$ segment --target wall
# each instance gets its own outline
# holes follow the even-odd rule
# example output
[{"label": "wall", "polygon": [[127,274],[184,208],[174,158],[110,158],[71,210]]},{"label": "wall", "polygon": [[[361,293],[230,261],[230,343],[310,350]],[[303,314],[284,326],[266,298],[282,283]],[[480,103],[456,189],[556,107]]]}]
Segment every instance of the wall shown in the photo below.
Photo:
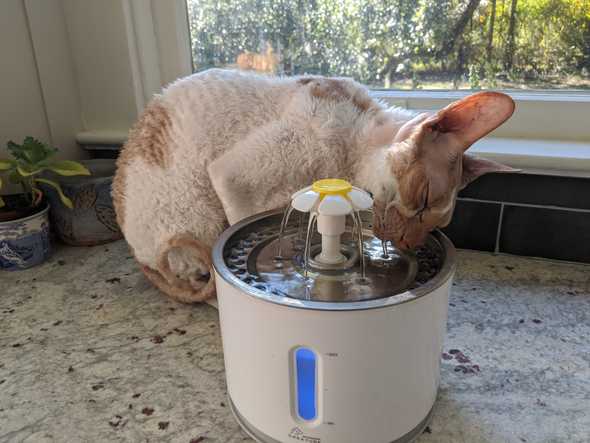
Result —
[{"label": "wall", "polygon": [[32,44],[28,28],[28,22],[23,2],[19,0],[5,0],[2,4],[2,10],[0,14],[0,51],[3,61],[0,73],[0,156],[4,157],[6,153],[5,144],[9,139],[20,140],[26,135],[32,135],[45,140],[50,140],[50,133],[44,106]]},{"label": "wall", "polygon": [[[7,156],[5,145],[8,140],[21,141],[28,134],[60,148],[59,157],[77,159],[88,157],[87,148],[102,149],[120,145],[145,103],[166,84],[191,72],[185,0],[156,1],[152,0],[1,0],[0,5],[0,54],[4,63],[0,72],[0,158]],[[3,192],[15,192],[15,187],[4,187]]]},{"label": "wall", "polygon": [[137,100],[130,57],[129,38],[127,34],[125,8],[127,2],[119,0],[62,0],[63,10],[70,42],[71,53],[80,90],[81,111],[84,122],[84,130],[89,131],[106,130],[126,132],[135,120],[139,109],[143,107],[143,100]]},{"label": "wall", "polygon": [[460,193],[451,224],[443,230],[457,247],[461,248],[590,263],[590,182],[589,178],[551,176],[530,174],[490,174],[480,178],[471,184]]},{"label": "wall", "polygon": [[20,141],[28,134],[59,147],[61,157],[80,158],[84,155],[75,142],[75,134],[83,128],[78,97],[78,89],[70,56],[60,0],[29,1],[21,0],[3,0],[0,6],[0,53],[4,62],[0,71],[0,156],[4,157],[6,153],[5,145],[8,140]]}]

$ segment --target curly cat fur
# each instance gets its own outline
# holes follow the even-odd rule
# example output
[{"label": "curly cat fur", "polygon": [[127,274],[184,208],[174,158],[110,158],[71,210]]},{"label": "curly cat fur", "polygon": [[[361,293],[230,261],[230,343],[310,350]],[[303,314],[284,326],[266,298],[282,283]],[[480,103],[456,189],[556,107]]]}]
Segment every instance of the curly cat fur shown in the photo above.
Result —
[{"label": "curly cat fur", "polygon": [[400,109],[390,109],[370,98],[367,89],[351,80],[308,76],[291,78],[270,77],[236,71],[214,69],[187,77],[172,84],[149,104],[132,130],[117,163],[118,169],[113,185],[114,204],[122,231],[145,275],[166,294],[181,302],[199,302],[213,296],[215,291],[210,252],[215,240],[227,226],[255,213],[286,206],[292,193],[318,179],[328,177],[345,178],[373,193],[376,202],[389,202],[395,198],[405,200],[414,190],[397,190],[399,179],[390,163],[396,157],[391,155],[393,138],[398,132],[424,130],[412,125],[414,113]]},{"label": "curly cat fur", "polygon": [[[151,101],[132,130],[117,162],[118,170],[113,185],[113,196],[119,224],[137,260],[150,280],[171,297],[184,302],[202,301],[214,294],[210,249],[219,234],[231,223],[256,212],[284,206],[292,192],[319,178],[333,175],[354,179],[359,161],[370,149],[370,127],[392,120],[406,121],[413,115],[403,110],[386,116],[385,106],[370,99],[365,88],[349,80],[316,78],[274,78],[232,71],[211,70],[176,81]],[[259,169],[241,170],[241,174],[256,180],[257,188],[239,190],[246,195],[258,194],[256,199],[239,196],[237,207],[224,207],[212,184],[207,168],[237,146],[235,159],[249,152],[237,152],[245,140],[252,145],[258,145]],[[290,168],[286,171],[280,160],[274,165],[277,155],[289,157]],[[279,182],[270,173],[277,168],[285,171]],[[216,168],[224,168],[221,161]]]}]

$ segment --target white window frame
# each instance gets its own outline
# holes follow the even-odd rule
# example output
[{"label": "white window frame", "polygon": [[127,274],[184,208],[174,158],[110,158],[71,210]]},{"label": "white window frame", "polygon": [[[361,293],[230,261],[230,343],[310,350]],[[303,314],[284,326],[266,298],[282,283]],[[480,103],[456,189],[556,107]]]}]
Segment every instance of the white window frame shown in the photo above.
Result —
[{"label": "white window frame", "polygon": [[[135,112],[122,114],[117,125],[109,125],[87,124],[85,130],[77,134],[77,142],[84,144],[115,144],[124,142],[128,128],[155,92],[160,92],[163,87],[178,78],[192,73],[192,64],[186,0],[114,0],[107,2],[91,2],[96,9],[98,4],[110,8],[108,16],[118,20],[111,30],[109,22],[102,28],[84,29],[83,33],[94,32],[94,42],[112,32],[120,32],[122,40],[126,38],[127,66],[121,69],[124,78],[112,78],[113,90],[109,90],[110,84],[101,86],[106,89],[103,94],[91,94],[90,99],[84,99],[84,71],[94,69],[82,63],[77,64],[78,75],[83,76],[80,82],[82,114],[95,115],[107,108],[103,98],[122,90],[128,91],[127,102],[132,102]],[[563,93],[511,90],[506,92],[513,97],[517,105],[516,113],[507,123],[473,146],[469,151],[522,169],[526,172],[590,177],[590,93],[568,91]],[[469,91],[423,91],[373,90],[373,96],[390,104],[418,111],[439,109],[449,103],[470,93]],[[88,39],[88,35],[77,35],[73,20],[91,19],[95,16],[77,17],[87,9],[74,6],[78,0],[62,0],[65,20],[69,24],[70,42]],[[97,54],[107,62],[116,58],[121,63],[120,51],[116,54]],[[133,86],[116,89],[117,83]],[[35,8],[35,2],[26,1],[29,8]],[[76,53],[72,57],[76,66]]]},{"label": "white window frame", "polygon": [[[470,152],[521,169],[526,173],[550,175],[560,175],[590,177],[590,92],[567,91],[559,92],[504,90],[516,102],[516,111],[510,120],[487,137],[477,142],[470,148]],[[473,91],[422,91],[374,90],[373,96],[394,106],[399,106],[420,112],[432,112],[454,101],[473,93]]]}]

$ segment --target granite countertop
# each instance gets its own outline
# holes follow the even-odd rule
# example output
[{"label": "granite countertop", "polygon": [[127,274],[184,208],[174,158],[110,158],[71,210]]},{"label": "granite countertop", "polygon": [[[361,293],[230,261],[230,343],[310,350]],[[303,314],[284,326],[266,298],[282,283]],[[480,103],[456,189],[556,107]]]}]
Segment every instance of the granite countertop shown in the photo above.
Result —
[{"label": "granite countertop", "polygon": [[[217,310],[207,305],[184,306],[167,299],[147,282],[131,257],[124,242],[91,248],[60,247],[48,263],[30,270],[0,275],[0,442],[231,442],[251,441],[236,424],[227,405]],[[460,251],[457,273],[450,300],[448,334],[442,358],[441,389],[432,422],[418,441],[422,443],[479,442],[590,442],[590,266]]]}]

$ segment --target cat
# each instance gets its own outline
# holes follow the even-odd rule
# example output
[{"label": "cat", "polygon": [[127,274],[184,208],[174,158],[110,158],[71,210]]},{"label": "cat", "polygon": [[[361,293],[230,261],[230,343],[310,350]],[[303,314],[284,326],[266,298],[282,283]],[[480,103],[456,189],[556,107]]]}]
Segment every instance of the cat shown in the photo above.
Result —
[{"label": "cat", "polygon": [[187,303],[203,301],[215,295],[211,256],[212,244],[227,226],[256,213],[285,206],[294,192],[320,178],[343,178],[372,193],[374,200],[374,231],[379,238],[392,241],[402,249],[414,248],[422,243],[432,229],[446,225],[451,219],[458,191],[482,174],[493,172],[514,172],[513,168],[465,154],[471,144],[497,127],[512,115],[515,104],[509,96],[495,92],[479,92],[458,101],[433,114],[421,114],[398,108],[391,109],[371,98],[365,87],[349,79],[314,76],[274,77],[239,71],[213,69],[178,80],[152,99],[131,131],[117,162],[118,169],[113,183],[113,199],[119,225],[145,275],[160,289],[175,300]]}]

